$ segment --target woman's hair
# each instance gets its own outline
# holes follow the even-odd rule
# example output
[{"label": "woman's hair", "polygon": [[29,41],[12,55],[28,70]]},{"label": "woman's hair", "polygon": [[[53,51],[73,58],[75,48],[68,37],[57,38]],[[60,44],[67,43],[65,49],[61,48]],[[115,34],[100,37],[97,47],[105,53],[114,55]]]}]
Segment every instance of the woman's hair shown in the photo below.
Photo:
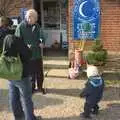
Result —
[{"label": "woman's hair", "polygon": [[25,17],[27,21],[28,16],[31,15],[35,20],[36,22],[38,19],[38,14],[36,10],[34,9],[29,9],[26,13]]}]

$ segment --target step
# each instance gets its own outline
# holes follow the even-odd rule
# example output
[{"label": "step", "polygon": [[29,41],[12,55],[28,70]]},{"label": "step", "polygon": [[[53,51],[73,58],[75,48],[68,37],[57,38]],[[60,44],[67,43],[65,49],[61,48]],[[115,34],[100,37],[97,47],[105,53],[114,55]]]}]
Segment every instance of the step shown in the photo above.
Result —
[{"label": "step", "polygon": [[66,69],[51,69],[49,70],[44,73],[46,77],[54,77],[67,78],[68,76],[68,70]]},{"label": "step", "polygon": [[42,66],[46,69],[68,69],[69,63],[69,61],[67,60],[44,60],[43,62],[44,66]]}]

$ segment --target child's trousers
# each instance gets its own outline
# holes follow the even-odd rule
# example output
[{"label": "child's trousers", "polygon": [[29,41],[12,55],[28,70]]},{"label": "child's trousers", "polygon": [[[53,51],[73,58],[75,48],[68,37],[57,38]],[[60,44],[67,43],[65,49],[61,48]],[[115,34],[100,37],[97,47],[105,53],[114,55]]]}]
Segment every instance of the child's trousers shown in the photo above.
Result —
[{"label": "child's trousers", "polygon": [[86,102],[84,106],[84,115],[87,117],[89,117],[91,113],[95,114],[99,113],[98,112],[99,107],[97,103],[95,104],[90,104]]}]

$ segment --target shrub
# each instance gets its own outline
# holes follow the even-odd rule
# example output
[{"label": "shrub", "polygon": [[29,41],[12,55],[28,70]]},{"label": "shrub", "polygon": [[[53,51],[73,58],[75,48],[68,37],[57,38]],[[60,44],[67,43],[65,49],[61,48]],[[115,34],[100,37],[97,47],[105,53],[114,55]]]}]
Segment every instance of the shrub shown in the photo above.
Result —
[{"label": "shrub", "polygon": [[90,53],[89,51],[86,57],[86,59],[89,64],[100,65],[104,65],[106,62],[107,56],[107,52],[104,48],[103,50],[103,46],[101,42],[100,41],[96,41],[94,45],[92,46],[92,50]]},{"label": "shrub", "polygon": [[96,41],[93,45],[92,47],[92,51],[96,52],[99,51],[103,50],[103,44],[99,41],[101,40],[96,40]]}]

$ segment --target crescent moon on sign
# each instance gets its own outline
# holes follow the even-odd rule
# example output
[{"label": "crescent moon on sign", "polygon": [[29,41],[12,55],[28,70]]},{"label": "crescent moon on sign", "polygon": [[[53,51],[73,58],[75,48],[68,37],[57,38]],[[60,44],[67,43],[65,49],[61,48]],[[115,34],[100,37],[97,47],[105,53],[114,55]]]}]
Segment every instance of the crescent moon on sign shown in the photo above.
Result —
[{"label": "crescent moon on sign", "polygon": [[84,5],[87,1],[85,1],[81,3],[79,7],[79,12],[82,17],[87,17],[86,14],[85,16],[82,10],[82,9]]}]

